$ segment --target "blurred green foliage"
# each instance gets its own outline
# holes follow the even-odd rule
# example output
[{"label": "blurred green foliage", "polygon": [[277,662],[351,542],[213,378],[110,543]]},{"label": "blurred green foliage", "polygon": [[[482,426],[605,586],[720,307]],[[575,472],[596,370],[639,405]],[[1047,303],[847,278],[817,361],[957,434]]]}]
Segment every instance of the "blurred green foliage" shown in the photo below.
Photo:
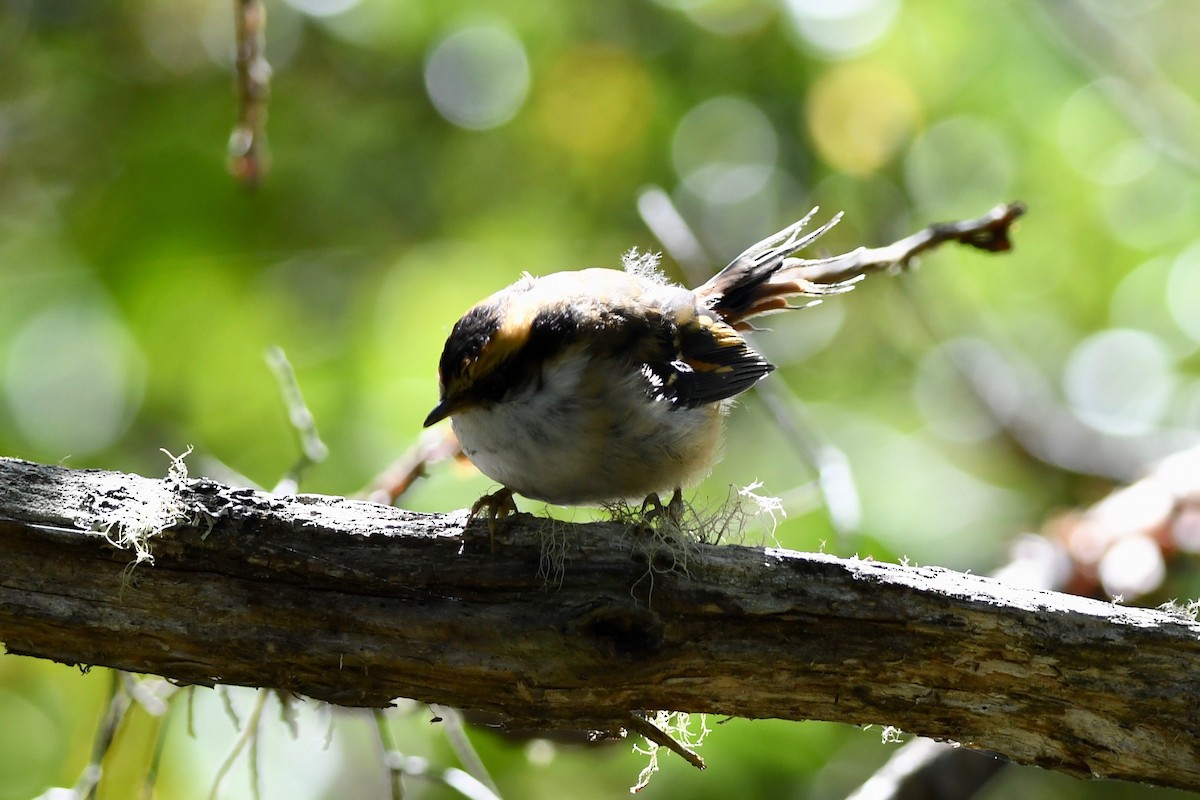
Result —
[{"label": "blurred green foliage", "polygon": [[[1050,388],[1091,429],[1129,442],[1200,428],[1200,146],[1198,6],[1185,0],[1074,0],[1062,3],[913,0],[615,0],[606,3],[337,0],[268,0],[270,170],[259,191],[243,192],[226,172],[224,146],[234,122],[231,1],[8,0],[0,9],[0,454],[162,475],[170,452],[194,446],[191,471],[272,484],[298,455],[277,388],[261,355],[270,344],[286,349],[331,455],[306,477],[306,491],[352,494],[413,443],[437,393],[435,366],[445,334],[464,309],[520,274],[616,263],[627,248],[662,249],[637,206],[646,187],[662,187],[709,255],[712,268],[816,205],[846,218],[821,244],[832,251],[887,243],[934,220],[975,216],[1006,199],[1029,203],[1012,255],[987,256],[948,247],[926,258],[918,274],[876,278],[818,308],[775,320],[760,342],[824,439],[846,454],[863,504],[862,534],[838,540],[812,489],[813,469],[781,442],[776,421],[754,397],[731,415],[727,457],[695,495],[700,503],[759,478],[792,512],[774,533],[782,545],[986,570],[1002,562],[1013,535],[1037,527],[1051,510],[1095,499],[1108,484],[1033,460],[987,417],[945,360],[955,352],[988,369],[978,343],[1002,350]],[[842,797],[890,754],[873,732],[825,724],[729,721],[704,746],[711,768],[701,775],[669,756],[647,796]],[[0,657],[0,730],[0,795],[5,800],[73,784],[86,760],[108,681],[37,661]],[[296,741],[277,722],[263,748],[263,797],[374,797],[384,790],[367,718],[305,709]],[[472,734],[505,797],[609,797],[624,792],[644,762],[624,745],[587,748],[511,741],[478,730]],[[206,797],[217,764],[237,735],[212,691],[200,693],[190,725],[178,703],[170,718],[158,797]],[[991,793],[1044,797],[1167,797],[1143,787],[1085,784],[1037,771],[1008,771]],[[467,470],[442,464],[402,501],[423,511],[464,507],[490,484]],[[131,797],[155,738],[149,717],[135,711],[99,796]],[[423,709],[393,719],[402,750],[450,766],[455,758]],[[410,781],[412,797],[455,797],[444,787]],[[247,797],[247,777],[231,775],[224,796]],[[251,694],[235,691],[231,701],[244,717]],[[663,266],[683,281],[669,251]]]}]

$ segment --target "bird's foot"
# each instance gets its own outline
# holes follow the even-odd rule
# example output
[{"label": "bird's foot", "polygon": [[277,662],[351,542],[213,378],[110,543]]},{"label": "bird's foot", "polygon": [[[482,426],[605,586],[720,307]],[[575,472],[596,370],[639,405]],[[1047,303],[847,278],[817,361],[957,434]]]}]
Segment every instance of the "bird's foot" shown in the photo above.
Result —
[{"label": "bird's foot", "polygon": [[492,493],[486,494],[477,500],[471,507],[468,519],[474,519],[482,516],[486,517],[489,533],[489,541],[492,552],[495,552],[495,535],[502,519],[519,512],[513,499],[513,491],[505,487]]},{"label": "bird's foot", "polygon": [[681,489],[677,487],[673,492],[670,501],[664,506],[657,492],[647,496],[642,505],[641,512],[641,523],[643,527],[652,529],[656,526],[680,529],[683,520],[684,506]]}]

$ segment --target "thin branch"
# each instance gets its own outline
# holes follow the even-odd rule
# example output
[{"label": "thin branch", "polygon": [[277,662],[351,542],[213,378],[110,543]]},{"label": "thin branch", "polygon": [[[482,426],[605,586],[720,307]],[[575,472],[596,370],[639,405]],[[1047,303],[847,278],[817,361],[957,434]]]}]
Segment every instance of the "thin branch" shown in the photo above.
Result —
[{"label": "thin branch", "polygon": [[398,747],[388,719],[386,713],[383,709],[372,709],[372,716],[374,721],[381,758],[388,775],[391,800],[404,800],[403,772],[399,767],[393,755],[399,753]]},{"label": "thin branch", "polygon": [[107,710],[99,722],[93,742],[91,759],[73,788],[74,796],[93,800],[103,773],[103,762],[126,715],[131,703],[131,697],[124,687],[122,672],[112,671],[110,677],[110,690]]},{"label": "thin branch", "polygon": [[499,795],[499,791],[485,765],[467,736],[461,713],[456,709],[446,705],[434,704],[430,707],[441,719],[442,726],[448,741],[466,771],[494,794]]},{"label": "thin branch", "polygon": [[754,391],[767,407],[788,444],[816,469],[818,486],[832,525],[838,539],[837,543],[840,553],[860,530],[862,515],[861,501],[848,458],[843,451],[826,438],[811,421],[804,403],[783,381],[766,381],[755,385]]},{"label": "thin branch", "polygon": [[[1200,441],[1198,433],[1182,430],[1157,430],[1141,435],[1113,435],[1089,426],[1062,404],[1041,372],[1026,359],[991,342],[1001,337],[990,333],[985,338],[959,339],[959,347],[943,348],[943,353],[952,370],[989,420],[1004,433],[1028,456],[1061,471],[1096,476],[1115,482],[1130,482],[1142,474],[1148,464]],[[915,321],[933,342],[946,342],[932,313],[937,303],[925,297],[920,282],[901,282],[899,295],[907,300]],[[975,314],[978,321],[986,318],[982,313]]]},{"label": "thin branch", "polygon": [[271,69],[265,55],[266,10],[262,0],[234,0],[237,119],[228,144],[228,170],[245,189],[257,189],[268,170],[269,160],[265,133]]},{"label": "thin branch", "polygon": [[415,482],[425,475],[430,465],[459,456],[461,452],[461,446],[451,430],[444,425],[424,430],[414,445],[377,477],[363,493],[363,499],[387,505],[394,504],[398,498],[408,491]]},{"label": "thin branch", "polygon": [[[1180,611],[1139,609],[1006,585],[980,576],[773,549],[689,543],[686,558],[658,564],[630,545],[628,529],[615,523],[570,524],[517,514],[496,534],[496,553],[490,552],[487,524],[462,514],[430,515],[332,497],[280,497],[200,480],[161,480],[0,459],[0,638],[11,653],[160,674],[182,683],[267,686],[344,705],[381,707],[397,696],[493,714],[512,729],[563,728],[620,733],[635,710],[660,709],[755,718],[814,719],[881,724],[1002,753],[1014,760],[1085,777],[1100,776],[1200,789],[1200,623]],[[127,570],[135,555],[106,535],[115,518],[161,520],[140,534],[154,559]],[[548,591],[536,570],[548,535],[563,549],[565,573],[561,586]]]},{"label": "thin branch", "polygon": [[461,769],[436,767],[422,757],[408,756],[398,750],[396,741],[384,712],[377,708],[373,714],[379,742],[383,753],[383,762],[389,773],[391,800],[402,800],[405,794],[403,780],[405,776],[427,780],[448,787],[470,800],[501,800],[499,793],[488,777],[487,783]]},{"label": "thin branch", "polygon": [[209,800],[214,800],[218,797],[221,784],[243,750],[251,746],[250,764],[252,797],[256,800],[261,796],[257,768],[257,755],[254,745],[257,741],[259,724],[267,701],[271,693],[261,688],[255,699],[255,703],[240,735],[218,769],[208,796]]},{"label": "thin branch", "polygon": [[975,795],[1005,768],[1009,766],[1009,762],[992,755],[955,747],[919,737],[905,744],[861,786],[848,796],[846,800],[965,800]]},{"label": "thin branch", "polygon": [[328,448],[320,437],[315,424],[315,418],[305,402],[293,368],[282,348],[274,346],[267,349],[264,356],[277,381],[282,399],[288,412],[288,419],[296,435],[300,453],[298,460],[281,479],[273,491],[277,494],[293,494],[297,491],[304,472],[310,467],[323,461],[328,455]]},{"label": "thin branch", "polygon": [[671,736],[648,719],[640,712],[630,713],[628,723],[630,731],[644,737],[650,741],[679,755],[692,765],[701,770],[706,769],[706,765],[703,759],[693,750]]},{"label": "thin branch", "polygon": [[647,186],[638,196],[637,207],[643,221],[683,272],[688,286],[699,286],[712,275],[713,260],[667,192],[659,186]]},{"label": "thin branch", "polygon": [[951,241],[991,253],[1005,252],[1012,249],[1010,230],[1015,221],[1026,212],[1026,206],[1019,201],[996,206],[986,214],[975,219],[933,224],[890,245],[874,248],[862,247],[843,255],[817,260],[796,259],[798,264],[807,265],[800,275],[815,283],[824,284],[837,283],[865,274],[892,269],[905,269],[920,255]]},{"label": "thin branch", "polygon": [[155,797],[157,780],[159,774],[169,726],[170,716],[164,713],[158,719],[154,745],[146,775],[143,777],[141,796],[142,800],[151,800]]},{"label": "thin branch", "polygon": [[390,768],[406,776],[427,780],[451,789],[469,800],[502,800],[486,786],[464,771],[456,768],[443,768],[432,765],[424,758],[416,756],[409,756],[393,751],[389,756]]}]

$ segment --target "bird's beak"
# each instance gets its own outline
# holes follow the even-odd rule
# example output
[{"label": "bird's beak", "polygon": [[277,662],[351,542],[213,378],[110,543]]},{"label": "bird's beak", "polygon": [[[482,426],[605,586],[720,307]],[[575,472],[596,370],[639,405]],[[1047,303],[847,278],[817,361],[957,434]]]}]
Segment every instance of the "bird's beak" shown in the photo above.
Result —
[{"label": "bird's beak", "polygon": [[428,415],[423,423],[423,427],[428,427],[450,416],[461,408],[461,402],[456,402],[449,398],[443,398],[439,402]]}]

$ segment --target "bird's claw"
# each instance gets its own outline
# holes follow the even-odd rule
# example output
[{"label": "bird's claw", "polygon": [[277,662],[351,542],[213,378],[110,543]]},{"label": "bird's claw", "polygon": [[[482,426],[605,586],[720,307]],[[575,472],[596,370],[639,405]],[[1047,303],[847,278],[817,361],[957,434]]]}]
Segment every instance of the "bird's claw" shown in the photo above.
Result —
[{"label": "bird's claw", "polygon": [[469,513],[468,520],[472,520],[486,514],[486,518],[489,532],[489,540],[491,551],[495,553],[495,535],[500,526],[500,521],[509,516],[518,513],[513,497],[513,490],[506,488],[502,488],[495,492],[483,495],[472,505]]},{"label": "bird's claw", "polygon": [[656,522],[661,521],[672,527],[677,528],[681,527],[684,509],[684,504],[680,487],[676,488],[673,492],[670,500],[664,507],[658,493],[651,493],[643,502],[641,511],[642,525],[648,528],[652,528]]}]

